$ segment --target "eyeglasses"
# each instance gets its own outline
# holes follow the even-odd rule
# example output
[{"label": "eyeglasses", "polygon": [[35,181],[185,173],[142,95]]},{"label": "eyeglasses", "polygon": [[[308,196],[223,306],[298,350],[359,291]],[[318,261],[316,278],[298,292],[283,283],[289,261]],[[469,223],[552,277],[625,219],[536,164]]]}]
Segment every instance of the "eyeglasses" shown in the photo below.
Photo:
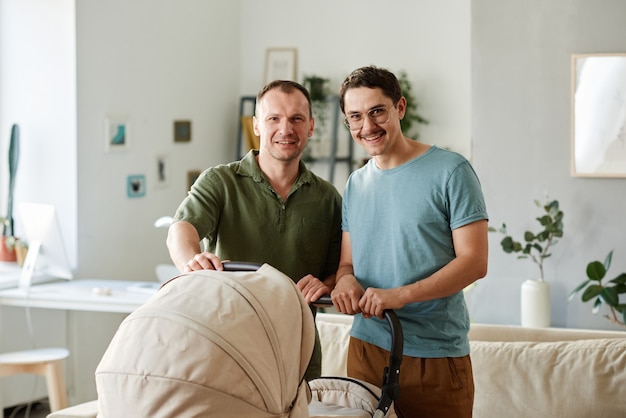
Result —
[{"label": "eyeglasses", "polygon": [[351,113],[344,118],[344,123],[346,127],[350,130],[358,130],[362,128],[366,117],[371,121],[376,124],[384,124],[388,122],[390,118],[390,113],[388,108],[380,106],[370,110],[366,114],[360,113]]}]

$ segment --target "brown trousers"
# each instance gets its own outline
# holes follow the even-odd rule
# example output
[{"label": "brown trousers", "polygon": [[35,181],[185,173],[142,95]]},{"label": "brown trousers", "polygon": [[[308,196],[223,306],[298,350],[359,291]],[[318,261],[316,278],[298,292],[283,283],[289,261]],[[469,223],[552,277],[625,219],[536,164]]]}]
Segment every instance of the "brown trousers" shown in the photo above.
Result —
[{"label": "brown trousers", "polygon": [[[400,389],[400,395],[393,405],[399,418],[471,418],[474,396],[474,385],[470,355],[464,357],[454,358],[420,358],[403,356],[399,379]],[[384,368],[389,365],[389,352],[376,346],[351,337],[349,346],[347,370],[348,376],[369,382],[381,388]]]}]

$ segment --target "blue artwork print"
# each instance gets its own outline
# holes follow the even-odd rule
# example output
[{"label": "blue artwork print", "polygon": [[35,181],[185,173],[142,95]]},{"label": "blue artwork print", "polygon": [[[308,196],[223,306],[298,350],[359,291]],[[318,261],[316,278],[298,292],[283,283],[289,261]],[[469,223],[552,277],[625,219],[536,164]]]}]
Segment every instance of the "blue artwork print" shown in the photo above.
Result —
[{"label": "blue artwork print", "polygon": [[125,144],[125,140],[126,136],[125,133],[126,129],[125,125],[121,124],[120,124],[116,126],[116,131],[113,135],[111,139],[111,144],[114,145],[121,145]]},{"label": "blue artwork print", "polygon": [[143,197],[146,193],[146,180],[144,175],[129,175],[127,178],[127,196],[130,198]]}]

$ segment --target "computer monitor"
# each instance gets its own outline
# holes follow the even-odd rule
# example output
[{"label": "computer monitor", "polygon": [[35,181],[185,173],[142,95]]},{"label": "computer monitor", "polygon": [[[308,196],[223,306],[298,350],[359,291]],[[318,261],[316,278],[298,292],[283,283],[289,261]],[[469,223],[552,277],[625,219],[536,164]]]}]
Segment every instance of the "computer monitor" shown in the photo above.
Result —
[{"label": "computer monitor", "polygon": [[29,246],[20,277],[19,288],[28,288],[32,283],[46,281],[53,279],[73,279],[73,274],[69,264],[56,213],[55,206],[48,204],[31,203],[19,202],[18,207],[18,212],[27,242]]}]

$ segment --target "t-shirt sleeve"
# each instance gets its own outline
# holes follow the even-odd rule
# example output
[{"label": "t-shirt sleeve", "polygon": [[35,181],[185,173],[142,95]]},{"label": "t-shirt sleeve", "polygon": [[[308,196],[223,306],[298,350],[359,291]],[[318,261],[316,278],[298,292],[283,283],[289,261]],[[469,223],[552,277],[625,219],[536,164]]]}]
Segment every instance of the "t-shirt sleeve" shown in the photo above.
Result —
[{"label": "t-shirt sleeve", "polygon": [[449,197],[450,207],[450,229],[456,229],[479,220],[488,219],[488,215],[484,198],[479,179],[473,168],[469,162],[465,162],[456,167],[450,178],[447,189]]}]

